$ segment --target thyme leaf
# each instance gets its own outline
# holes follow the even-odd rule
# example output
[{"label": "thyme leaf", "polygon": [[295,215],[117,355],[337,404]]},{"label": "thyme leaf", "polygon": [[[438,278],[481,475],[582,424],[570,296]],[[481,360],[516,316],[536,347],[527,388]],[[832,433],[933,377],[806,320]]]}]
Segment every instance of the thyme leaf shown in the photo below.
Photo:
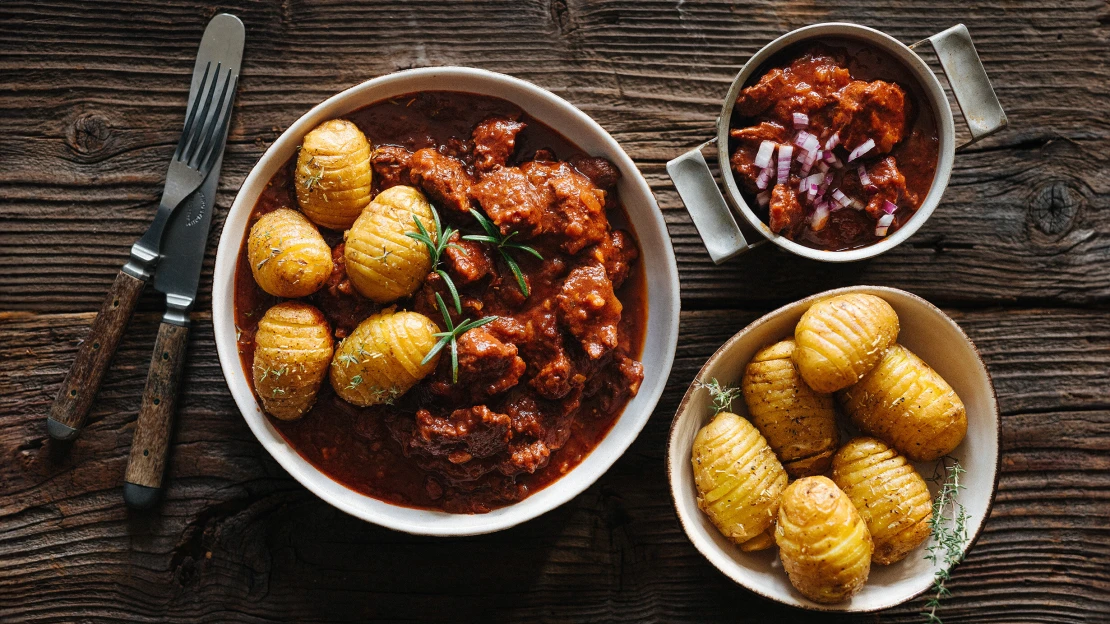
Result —
[{"label": "thyme leaf", "polygon": [[695,386],[706,390],[710,393],[711,399],[715,414],[731,409],[732,402],[741,394],[741,389],[723,385],[715,378],[711,378],[709,382],[696,382]]},{"label": "thyme leaf", "polygon": [[941,567],[936,571],[932,588],[933,595],[924,605],[926,610],[921,613],[927,624],[943,624],[937,613],[942,599],[952,594],[946,585],[954,568],[963,561],[964,547],[968,541],[967,521],[969,517],[964,507],[957,499],[958,493],[966,487],[961,482],[961,476],[967,472],[955,458],[945,457],[938,461],[931,481],[940,485],[940,489],[933,503],[930,524],[932,535],[931,542],[926,548],[925,559]]}]

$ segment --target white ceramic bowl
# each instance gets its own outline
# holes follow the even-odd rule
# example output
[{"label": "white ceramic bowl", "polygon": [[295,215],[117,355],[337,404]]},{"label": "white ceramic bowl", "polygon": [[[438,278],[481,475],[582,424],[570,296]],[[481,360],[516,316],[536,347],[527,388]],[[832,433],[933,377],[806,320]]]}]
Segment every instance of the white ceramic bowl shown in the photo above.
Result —
[{"label": "white ceramic bowl", "polygon": [[[618,459],[646,424],[664,388],[676,348],[679,319],[679,279],[674,254],[663,218],[649,187],[630,158],[602,127],[568,102],[546,90],[513,77],[473,68],[440,67],[409,70],[373,79],[331,97],[302,116],[273,143],[247,177],[225,221],[217,253],[213,289],[213,324],[220,362],[230,390],[248,425],[269,453],[300,483],[329,503],[354,516],[396,530],[427,535],[472,535],[502,530],[545,513],[584,491]],[[324,475],[289,446],[260,409],[238,358],[233,309],[235,265],[251,210],[268,180],[294,153],[303,136],[316,125],[378,101],[413,92],[432,90],[458,91],[495,96],[512,102],[592,155],[604,157],[614,163],[622,174],[617,187],[642,250],[641,263],[647,279],[647,338],[642,355],[646,375],[640,389],[602,442],[571,472],[521,502],[483,514],[464,515],[396,506],[355,492]]]},{"label": "white ceramic bowl", "polygon": [[[898,341],[922,358],[952,385],[967,408],[968,431],[964,440],[952,454],[966,470],[963,489],[958,499],[969,514],[967,551],[978,536],[989,514],[997,481],[998,465],[999,413],[991,379],[974,345],[953,320],[928,302],[908,292],[890,288],[863,286],[826,291],[783,307],[760,318],[728,340],[706,363],[694,381],[703,382],[714,378],[729,386],[738,386],[746,365],[759,348],[790,336],[802,314],[817,300],[848,292],[872,293],[890,302],[902,323]],[[681,524],[695,547],[716,567],[740,585],[763,596],[788,605],[812,610],[866,612],[893,607],[917,596],[930,588],[936,568],[924,559],[924,545],[909,554],[904,560],[888,566],[872,565],[868,581],[861,591],[848,601],[836,604],[820,604],[809,600],[792,587],[774,549],[747,554],[722,536],[697,506],[691,459],[692,444],[697,431],[713,417],[708,392],[692,384],[682,401],[671,426],[667,455],[667,470],[675,506]],[[914,464],[925,479],[931,478],[936,462]],[[746,417],[747,411],[742,397],[733,402],[731,411]],[[930,483],[934,496],[937,488]]]}]

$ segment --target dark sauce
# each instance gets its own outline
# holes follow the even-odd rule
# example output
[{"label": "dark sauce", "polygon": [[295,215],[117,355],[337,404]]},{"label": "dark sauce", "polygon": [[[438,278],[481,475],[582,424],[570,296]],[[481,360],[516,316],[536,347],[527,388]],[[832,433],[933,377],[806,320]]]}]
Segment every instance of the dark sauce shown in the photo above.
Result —
[{"label": "dark sauce", "polygon": [[[546,466],[531,474],[506,477],[495,471],[446,496],[429,484],[429,472],[405,455],[386,424],[386,418],[413,418],[416,400],[407,401],[410,395],[420,395],[420,384],[394,406],[356,407],[340,399],[325,379],[313,409],[297,421],[269,420],[289,444],[316,468],[352,490],[397,505],[467,513],[482,512],[520,500],[554,482],[579,464],[606,436],[627,404],[628,397],[605,411],[592,399],[586,399],[569,424],[571,432],[563,447],[553,451]],[[528,124],[518,137],[512,164],[530,160],[538,149],[551,150],[559,161],[586,154],[566,138],[510,103],[494,97],[454,92],[420,92],[376,103],[344,116],[361,128],[373,145],[394,144],[414,150],[436,146],[442,151],[464,150],[474,125],[493,114],[514,117]],[[293,186],[294,156],[273,176],[256,203],[243,236],[235,279],[235,309],[240,359],[248,380],[252,377],[254,335],[263,313],[281,300],[262,291],[254,281],[245,249],[250,227],[261,216],[280,207],[297,207]],[[641,357],[646,321],[646,279],[638,261],[616,294],[624,308],[618,331],[632,358]],[[355,308],[324,311],[330,316],[350,317],[338,324],[354,324],[381,308],[363,299]],[[611,204],[607,214],[612,227],[635,233],[622,205]],[[532,279],[533,297],[550,297],[559,285]],[[342,232],[320,229],[326,241],[333,248],[342,241]],[[411,310],[405,299],[398,307]],[[531,265],[521,262],[526,274]]]}]

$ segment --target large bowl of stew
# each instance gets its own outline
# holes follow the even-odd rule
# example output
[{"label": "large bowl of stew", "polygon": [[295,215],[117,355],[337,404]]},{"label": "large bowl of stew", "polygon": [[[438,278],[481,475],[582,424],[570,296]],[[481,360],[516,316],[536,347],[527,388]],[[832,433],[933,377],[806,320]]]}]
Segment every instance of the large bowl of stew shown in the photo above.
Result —
[{"label": "large bowl of stew", "polygon": [[[618,143],[590,117],[555,94],[517,78],[473,68],[438,67],[410,70],[372,79],[327,99],[296,121],[271,145],[247,177],[227,217],[218,247],[213,290],[213,323],[220,362],[230,390],[251,431],[284,470],[325,501],[354,516],[395,530],[428,535],[473,535],[505,529],[549,511],[584,491],[623,454],[650,417],[669,375],[678,337],[679,289],[677,267],[663,218],[647,183]],[[312,192],[326,190],[326,172],[304,175],[306,135],[334,120],[358,129],[370,145],[371,197],[397,185],[428,200],[443,228],[456,231],[441,260],[414,291],[385,304],[369,296],[346,265],[382,260],[392,249],[372,258],[351,256],[355,226],[336,226],[307,208]],[[367,323],[401,312],[424,318],[441,332],[480,316],[496,319],[462,333],[410,388],[370,388],[344,368],[374,359],[374,341],[351,345]],[[317,230],[334,257],[311,294],[279,297],[259,275],[271,256],[252,262],[258,225],[281,209]],[[274,357],[272,338],[255,342],[274,309],[311,309],[335,358],[308,407],[275,409],[279,395],[303,390],[281,385],[294,376],[270,363],[263,371],[259,361]],[[535,252],[489,244],[486,226]],[[391,344],[384,355],[404,352],[409,346]]]}]

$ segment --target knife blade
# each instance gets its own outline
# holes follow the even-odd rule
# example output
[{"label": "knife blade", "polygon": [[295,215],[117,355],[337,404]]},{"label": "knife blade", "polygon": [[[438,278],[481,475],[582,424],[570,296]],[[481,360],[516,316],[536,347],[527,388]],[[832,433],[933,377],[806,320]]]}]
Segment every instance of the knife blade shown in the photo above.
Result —
[{"label": "knife blade", "polygon": [[[165,294],[166,306],[152,356],[126,471],[123,493],[125,501],[130,507],[142,509],[152,506],[159,499],[172,429],[172,421],[188,337],[189,315],[197,295],[229,125],[218,139],[218,158],[199,189],[182,202],[171,217],[162,244],[162,256],[154,277],[154,289]],[[197,62],[198,69],[210,61],[203,52],[218,54],[219,62],[232,71],[227,79],[231,89],[235,89],[241,61],[245,35],[241,21],[231,14],[221,14],[213,18],[205,32]],[[199,76],[194,71],[193,88],[199,88]]]}]

